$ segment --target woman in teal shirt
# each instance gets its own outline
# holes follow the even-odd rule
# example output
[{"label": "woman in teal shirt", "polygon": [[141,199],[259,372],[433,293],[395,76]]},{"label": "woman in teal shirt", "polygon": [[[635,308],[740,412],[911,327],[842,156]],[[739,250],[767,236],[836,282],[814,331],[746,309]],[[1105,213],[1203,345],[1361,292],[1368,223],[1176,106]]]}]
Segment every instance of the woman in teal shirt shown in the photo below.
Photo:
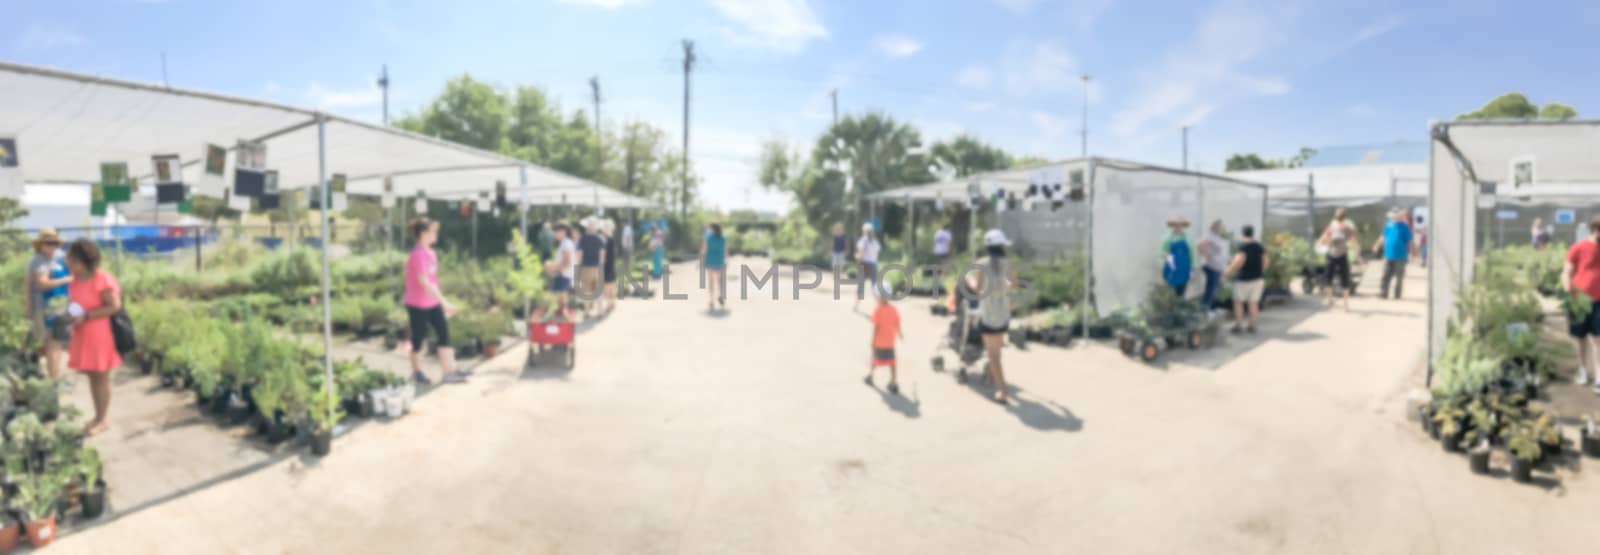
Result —
[{"label": "woman in teal shirt", "polygon": [[720,224],[712,223],[702,245],[701,256],[702,271],[709,288],[708,308],[714,310],[719,303],[725,307],[725,293],[726,243]]}]

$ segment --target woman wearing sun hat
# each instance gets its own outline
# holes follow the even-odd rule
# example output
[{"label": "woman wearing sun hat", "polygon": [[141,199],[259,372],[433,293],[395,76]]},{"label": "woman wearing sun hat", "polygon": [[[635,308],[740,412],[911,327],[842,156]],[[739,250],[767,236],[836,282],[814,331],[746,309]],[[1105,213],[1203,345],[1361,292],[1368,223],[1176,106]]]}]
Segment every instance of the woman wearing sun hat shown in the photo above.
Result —
[{"label": "woman wearing sun hat", "polygon": [[964,272],[971,290],[979,292],[978,326],[986,354],[987,364],[986,380],[995,388],[993,400],[1004,405],[1008,400],[1008,391],[1001,361],[1001,352],[1009,326],[1011,315],[1009,292],[1017,282],[1017,275],[1005,252],[1010,242],[1001,229],[990,229],[984,235],[985,256],[974,263],[977,268],[969,272]]},{"label": "woman wearing sun hat", "polygon": [[28,302],[26,312],[31,324],[31,337],[41,347],[46,359],[46,371],[51,378],[59,377],[61,362],[60,358],[61,343],[67,340],[65,326],[46,326],[48,307],[50,299],[64,295],[64,289],[71,281],[65,266],[57,255],[63,242],[54,228],[43,228],[31,242],[35,252],[27,266],[25,279]]},{"label": "woman wearing sun hat", "polygon": [[1183,298],[1193,271],[1192,250],[1184,231],[1189,227],[1189,221],[1181,216],[1176,216],[1166,221],[1170,231],[1163,243],[1162,253],[1165,260],[1163,267],[1163,278],[1166,284],[1173,289],[1179,298]]}]

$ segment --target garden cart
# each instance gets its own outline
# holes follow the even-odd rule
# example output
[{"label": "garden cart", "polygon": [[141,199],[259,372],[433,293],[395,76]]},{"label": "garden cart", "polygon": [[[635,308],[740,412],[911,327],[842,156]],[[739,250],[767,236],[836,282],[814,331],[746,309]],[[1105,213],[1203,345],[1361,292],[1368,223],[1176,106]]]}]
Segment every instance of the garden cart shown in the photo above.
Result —
[{"label": "garden cart", "polygon": [[[959,381],[965,384],[967,377],[967,369],[983,358],[983,349],[981,337],[977,330],[978,316],[978,298],[964,282],[960,282],[957,287],[958,291],[952,292],[948,299],[956,317],[950,322],[947,335],[941,343],[938,350],[948,349],[954,353],[960,362],[957,375]],[[944,371],[945,366],[943,354],[937,352],[932,358],[932,366],[935,371]]]},{"label": "garden cart", "polygon": [[[1331,276],[1327,265],[1308,265],[1302,268],[1301,272],[1302,280],[1302,292],[1307,295],[1312,295],[1324,291],[1333,286],[1333,276]],[[1355,296],[1364,271],[1365,264],[1358,260],[1350,263],[1350,282],[1348,286],[1348,291],[1351,296]]]},{"label": "garden cart", "polygon": [[1209,316],[1205,310],[1197,304],[1179,299],[1169,288],[1157,286],[1143,308],[1123,311],[1113,315],[1112,321],[1115,328],[1120,350],[1127,356],[1137,356],[1146,362],[1153,362],[1164,350],[1185,346],[1191,349],[1199,349],[1213,345],[1220,330],[1220,320]]},{"label": "garden cart", "polygon": [[575,326],[571,319],[564,316],[564,312],[558,310],[552,317],[546,318],[544,311],[537,311],[529,321],[529,337],[530,347],[525,363],[525,368],[535,367],[536,359],[549,349],[561,353],[564,369],[571,370],[575,365]]}]

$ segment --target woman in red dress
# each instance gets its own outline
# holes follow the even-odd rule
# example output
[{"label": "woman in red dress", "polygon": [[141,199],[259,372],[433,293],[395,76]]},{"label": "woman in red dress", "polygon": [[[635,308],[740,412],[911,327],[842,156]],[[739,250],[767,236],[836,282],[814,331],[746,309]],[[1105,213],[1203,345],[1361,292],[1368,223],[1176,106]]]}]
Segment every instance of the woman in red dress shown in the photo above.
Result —
[{"label": "woman in red dress", "polygon": [[68,290],[72,332],[69,345],[68,366],[86,376],[89,381],[94,407],[94,418],[86,425],[85,434],[92,435],[106,431],[109,427],[106,419],[111,395],[110,371],[122,365],[122,359],[117,352],[109,318],[121,309],[120,287],[116,279],[108,272],[100,270],[101,254],[95,243],[86,239],[79,239],[71,244],[67,254],[67,265],[72,277]]}]

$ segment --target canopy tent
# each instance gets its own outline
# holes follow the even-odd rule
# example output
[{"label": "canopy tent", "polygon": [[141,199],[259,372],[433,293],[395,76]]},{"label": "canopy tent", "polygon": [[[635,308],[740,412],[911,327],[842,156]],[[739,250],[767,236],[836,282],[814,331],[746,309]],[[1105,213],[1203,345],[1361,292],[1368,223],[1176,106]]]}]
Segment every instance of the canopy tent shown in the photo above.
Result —
[{"label": "canopy tent", "polygon": [[1448,323],[1454,318],[1457,293],[1471,283],[1476,254],[1479,219],[1486,212],[1494,212],[1504,203],[1523,203],[1538,199],[1581,199],[1592,203],[1600,195],[1600,133],[1600,121],[1490,120],[1438,123],[1431,126],[1431,139],[1428,237],[1429,277],[1429,364],[1442,353]]},{"label": "canopy tent", "polygon": [[1268,210],[1274,215],[1303,215],[1314,209],[1393,203],[1398,198],[1425,198],[1427,194],[1427,166],[1423,164],[1384,164],[1376,165],[1309,167],[1227,172],[1228,176],[1264,184],[1275,190]]},{"label": "canopy tent", "polygon": [[1059,192],[1052,191],[1052,199],[1069,199],[1076,187],[1083,195],[1066,203],[1088,203],[1087,210],[1059,210],[1051,214],[1062,219],[1087,218],[1088,222],[1069,222],[1055,229],[1088,230],[1088,264],[1093,300],[1084,309],[1104,313],[1116,307],[1137,306],[1161,280],[1161,257],[1158,248],[1167,232],[1166,222],[1177,215],[1190,220],[1199,228],[1219,219],[1234,231],[1247,224],[1262,230],[1268,198],[1266,185],[1227,176],[1201,173],[1091,156],[1048,165],[980,174],[880,192],[868,197],[879,200],[910,201],[937,199],[964,203],[974,185],[987,199],[999,192],[1022,199],[1032,186],[1061,187]]},{"label": "canopy tent", "polygon": [[[395,196],[446,190],[494,191],[497,183],[516,184],[525,200],[529,187],[602,187],[594,183],[498,154],[389,127],[377,126],[312,111],[255,100],[91,76],[0,61],[0,91],[6,91],[0,106],[0,136],[15,137],[15,160],[24,183],[99,182],[101,162],[127,162],[133,178],[151,183],[154,171],[145,172],[142,161],[155,155],[176,154],[183,162],[183,180],[199,194],[221,196],[237,161],[229,155],[222,178],[204,178],[202,166],[209,144],[234,150],[241,140],[266,145],[265,169],[277,170],[280,188],[328,187],[330,174],[345,174],[348,193],[382,194],[385,180],[391,181]],[[329,248],[322,248],[322,296],[326,383],[333,384]],[[328,245],[328,211],[321,210],[321,245]]]},{"label": "canopy tent", "polygon": [[[261,142],[267,146],[266,168],[278,171],[280,185],[289,190],[319,184],[318,112],[249,99],[104,78],[0,61],[0,90],[6,91],[7,101],[0,104],[0,135],[16,135],[23,179],[33,183],[98,181],[100,162],[127,161],[134,177],[151,182],[145,161],[155,154],[176,154],[183,160],[185,183],[201,184],[201,164],[207,143],[234,149],[240,140]],[[395,195],[413,195],[418,191],[470,190],[493,191],[497,181],[516,188],[526,181],[529,188],[604,186],[514,158],[398,129],[323,114],[327,170],[346,175],[349,194],[381,194],[385,175],[391,177]],[[224,176],[232,176],[235,159],[229,155]]]},{"label": "canopy tent", "polygon": [[[526,203],[530,206],[555,206],[598,207],[607,209],[648,208],[660,207],[657,203],[643,198],[619,192],[608,187],[589,185],[559,186],[543,187],[530,191],[526,197]],[[446,199],[463,199],[472,198],[482,192],[473,190],[444,191],[437,194],[429,193],[429,198]]]}]

